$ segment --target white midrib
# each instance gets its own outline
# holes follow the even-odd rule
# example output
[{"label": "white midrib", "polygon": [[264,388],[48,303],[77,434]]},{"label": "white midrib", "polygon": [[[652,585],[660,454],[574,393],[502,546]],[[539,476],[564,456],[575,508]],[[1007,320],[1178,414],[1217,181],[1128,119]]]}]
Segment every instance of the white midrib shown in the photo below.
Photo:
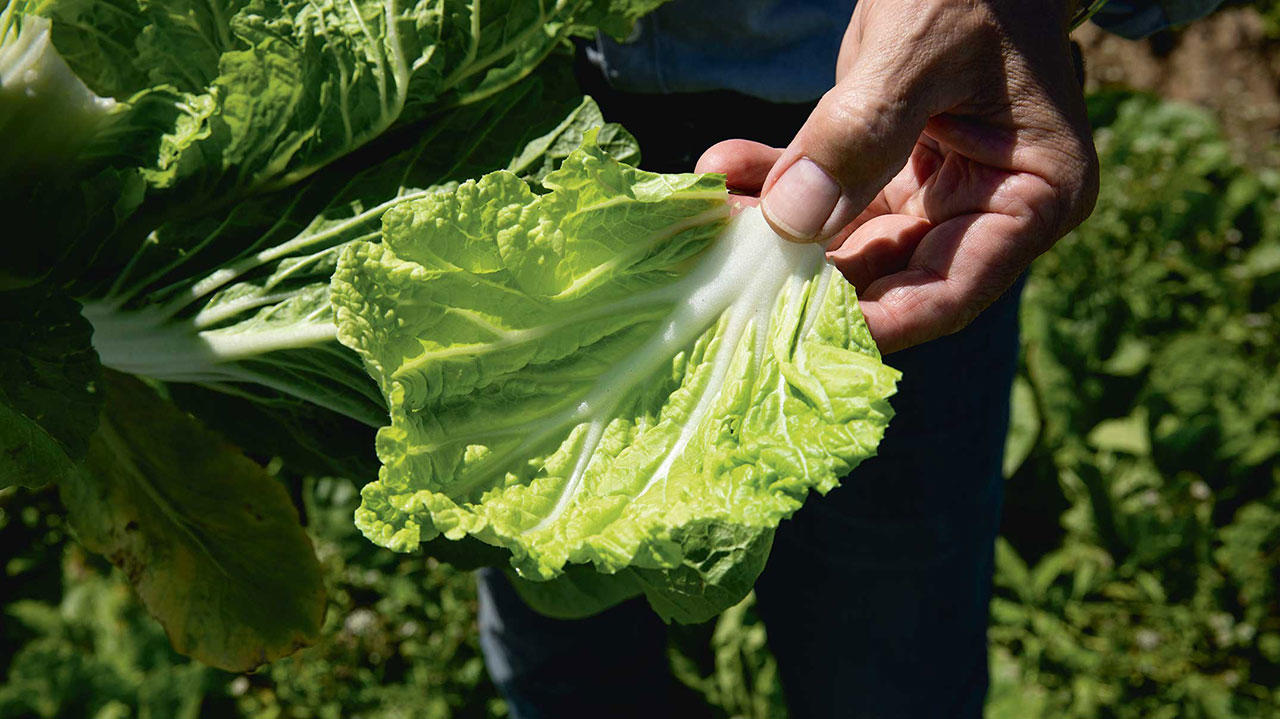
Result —
[{"label": "white midrib", "polygon": [[[702,426],[703,422],[719,397],[735,353],[749,327],[755,330],[754,364],[757,372],[761,368],[771,334],[770,319],[775,309],[777,296],[786,288],[787,300],[781,311],[787,313],[798,311],[802,301],[806,280],[812,279],[812,273],[806,264],[786,266],[787,271],[751,287],[751,291],[740,294],[727,311],[728,325],[720,339],[721,343],[712,362],[713,372],[694,409],[686,419],[679,436],[666,453],[661,463],[635,498],[640,498],[662,481],[664,489],[672,466]],[[785,379],[779,371],[778,395],[780,403],[785,397]],[[809,304],[808,309],[820,306],[821,302],[816,301]],[[823,295],[815,293],[814,298],[820,299]]]},{"label": "white midrib", "polygon": [[[639,319],[646,319],[645,309],[669,301],[665,289],[588,308],[581,312],[563,317],[555,322],[518,329],[507,329],[498,327],[486,322],[489,326],[486,330],[495,336],[494,340],[481,344],[460,345],[425,351],[404,362],[392,374],[393,380],[412,374],[429,363],[454,357],[477,357],[537,341],[551,335],[567,326],[578,324],[613,315],[634,315]],[[459,315],[463,312],[452,310]]]},{"label": "white midrib", "polygon": [[213,384],[244,382],[263,386],[304,400],[375,427],[386,423],[382,409],[375,414],[370,409],[379,402],[366,403],[345,394],[320,392],[304,383],[281,381],[278,377],[241,365],[240,361],[261,357],[276,351],[306,347],[319,348],[335,343],[337,328],[330,320],[317,319],[274,327],[235,328],[191,333],[185,325],[167,323],[163,314],[155,312],[120,313],[112,304],[87,302],[82,306],[82,314],[94,328],[93,344],[103,365],[119,371],[165,381]]},{"label": "white midrib", "polygon": [[688,276],[667,289],[679,302],[666,322],[661,323],[649,340],[633,354],[631,360],[600,377],[591,393],[565,418],[588,427],[576,454],[572,470],[549,513],[524,533],[538,532],[558,520],[576,497],[606,427],[620,401],[718,320],[725,324],[712,363],[711,374],[681,432],[636,498],[664,479],[720,395],[733,355],[748,327],[754,325],[759,333],[769,333],[768,320],[777,298],[788,282],[803,282],[821,274],[823,254],[820,246],[791,244],[778,237],[770,230],[757,209],[740,213]]},{"label": "white midrib", "polygon": [[189,291],[182,296],[170,311],[174,312],[206,296],[254,269],[305,249],[318,246],[325,249],[332,246],[329,241],[341,237],[351,229],[381,218],[382,214],[390,207],[432,194],[433,190],[427,189],[400,195],[316,232],[305,230],[288,241],[250,255],[226,267],[216,270],[192,285]]},{"label": "white midrib", "polygon": [[719,338],[720,343],[711,364],[711,375],[693,410],[685,420],[680,433],[666,453],[662,461],[641,490],[636,495],[637,499],[661,481],[665,481],[669,474],[671,467],[698,430],[712,405],[719,396],[732,359],[749,322],[755,326],[757,333],[764,334],[767,327],[767,315],[764,324],[755,319],[748,320],[747,314],[739,309],[739,302],[735,302],[728,312],[728,323]]}]

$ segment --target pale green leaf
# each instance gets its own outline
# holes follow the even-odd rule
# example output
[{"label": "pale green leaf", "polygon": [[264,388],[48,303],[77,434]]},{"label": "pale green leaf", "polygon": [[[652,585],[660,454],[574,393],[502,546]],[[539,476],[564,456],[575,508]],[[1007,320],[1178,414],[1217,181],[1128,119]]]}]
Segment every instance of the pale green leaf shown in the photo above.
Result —
[{"label": "pale green leaf", "polygon": [[1023,376],[1019,376],[1014,379],[1011,391],[1009,432],[1006,438],[1003,463],[1003,473],[1006,478],[1012,477],[1032,453],[1040,436],[1041,428],[1041,421],[1035,395],[1035,390],[1029,381]]},{"label": "pale green leaf", "polygon": [[1152,449],[1148,429],[1148,417],[1145,409],[1139,408],[1128,417],[1104,420],[1098,423],[1089,433],[1087,439],[1090,445],[1102,450],[1127,453],[1139,456],[1148,455]]},{"label": "pale green leaf", "polygon": [[703,611],[680,597],[725,607],[742,599],[762,565],[768,544],[756,541],[799,507],[810,489],[829,492],[859,461],[873,454],[891,414],[887,401],[899,374],[882,363],[848,284],[825,262],[821,248],[791,244],[771,233],[758,212],[745,212],[728,227],[723,180],[714,176],[656,175],[621,164],[589,142],[543,181],[550,192],[539,196],[511,173],[500,172],[392,209],[383,217],[383,243],[358,242],[344,251],[332,287],[341,341],[361,354],[388,401],[392,423],[379,432],[380,479],[366,487],[356,522],[374,542],[405,551],[439,535],[476,538],[508,549],[522,577],[550,580],[571,564],[592,563],[601,572],[659,570],[661,577],[640,575],[660,613],[679,618]]}]

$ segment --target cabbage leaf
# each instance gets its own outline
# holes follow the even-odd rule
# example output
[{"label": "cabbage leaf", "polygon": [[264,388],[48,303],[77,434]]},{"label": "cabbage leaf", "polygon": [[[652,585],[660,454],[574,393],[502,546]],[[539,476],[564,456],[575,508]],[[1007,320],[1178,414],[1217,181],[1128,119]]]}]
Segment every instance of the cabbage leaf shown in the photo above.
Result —
[{"label": "cabbage leaf", "polygon": [[[378,434],[379,478],[364,489],[356,524],[376,543],[405,552],[442,534],[453,540],[469,536],[508,549],[520,577],[551,581],[571,565],[589,563],[604,574],[657,569],[658,579],[626,576],[667,617],[681,616],[661,600],[673,591],[718,589],[721,576],[733,576],[739,586],[720,608],[740,600],[762,567],[773,529],[800,506],[811,489],[825,493],[875,449],[893,412],[887,401],[900,375],[883,363],[859,311],[853,289],[825,259],[822,247],[787,243],[773,233],[755,209],[731,219],[722,176],[651,174],[618,162],[589,141],[542,181],[548,193],[539,195],[512,173],[501,172],[390,209],[383,217],[381,242],[357,241],[344,250],[331,286],[340,342],[357,351],[384,394],[391,420]],[[715,560],[745,546],[727,566]],[[730,569],[751,565],[745,582]]]},{"label": "cabbage leaf", "polygon": [[423,128],[448,110],[480,104],[525,79],[570,37],[601,30],[624,35],[635,19],[662,0],[356,0],[331,4],[300,0],[167,0],[14,0],[0,9],[0,127],[11,141],[0,146],[0,210],[13,217],[42,216],[41,241],[0,245],[0,289],[25,286],[46,278],[61,283],[78,280],[146,244],[158,220],[207,216],[249,198],[292,186],[399,128]]},{"label": "cabbage leaf", "polygon": [[661,0],[538,0],[436,0],[357,0],[323,4],[306,0],[167,0],[15,0],[16,15],[51,19],[53,44],[91,91],[131,107],[155,92],[173,99],[176,112],[142,171],[148,184],[161,189],[181,185],[190,193],[197,186],[223,203],[253,191],[290,185],[397,125],[417,121],[444,107],[467,105],[490,96],[525,77],[569,36],[596,27],[624,34],[635,19]]},{"label": "cabbage leaf", "polygon": [[102,380],[103,409],[98,429],[90,438],[86,460],[79,471],[58,485],[79,540],[120,567],[151,613],[161,622],[176,650],[226,671],[247,671],[313,642],[319,635],[326,604],[322,569],[285,487],[261,467],[138,380],[119,373],[106,372]]},{"label": "cabbage leaf", "polygon": [[90,436],[96,430],[101,398],[96,386],[101,369],[90,343],[92,329],[80,314],[79,304],[43,286],[0,293],[0,489],[13,485],[34,487],[69,476],[75,471],[75,462],[85,457]]},{"label": "cabbage leaf", "polygon": [[339,345],[329,300],[329,282],[341,250],[349,242],[378,237],[381,215],[395,205],[455,188],[460,181],[502,167],[533,183],[578,146],[587,130],[595,127],[609,151],[627,159],[636,156],[634,139],[617,125],[605,125],[594,102],[562,87],[555,71],[535,76],[487,100],[442,115],[411,144],[353,172],[342,165],[321,172],[283,197],[277,193],[242,201],[225,213],[163,223],[103,286],[84,299],[84,314],[94,325],[94,345],[105,367],[169,382],[195,383],[277,405],[281,397],[294,398],[374,427],[386,419],[385,403],[355,354]]}]

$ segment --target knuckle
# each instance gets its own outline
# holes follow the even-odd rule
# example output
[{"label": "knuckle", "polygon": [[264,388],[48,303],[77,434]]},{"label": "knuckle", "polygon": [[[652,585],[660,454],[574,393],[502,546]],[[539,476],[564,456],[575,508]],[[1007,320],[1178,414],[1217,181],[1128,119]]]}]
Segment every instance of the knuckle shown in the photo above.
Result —
[{"label": "knuckle", "polygon": [[827,92],[820,101],[814,118],[822,132],[840,146],[860,155],[860,164],[880,164],[886,161],[896,148],[894,144],[905,127],[923,126],[923,119],[918,120],[913,116],[919,103],[912,103],[909,97],[910,89],[905,87],[895,87],[872,74],[862,76],[856,81],[843,84]]},{"label": "knuckle", "polygon": [[1059,220],[1058,235],[1064,234],[1079,225],[1091,214],[1096,202],[1099,189],[1099,162],[1092,141],[1088,139],[1073,138],[1066,153],[1063,171],[1055,189],[1057,198]]},{"label": "knuckle", "polygon": [[938,0],[931,6],[932,14],[929,25],[933,27],[946,27],[955,28],[954,35],[958,38],[963,38],[973,50],[985,48],[999,47],[999,42],[1004,33],[1004,27],[997,11],[990,2],[981,0]]},{"label": "knuckle", "polygon": [[1089,141],[1086,145],[1086,160],[1083,170],[1083,182],[1079,207],[1079,216],[1075,224],[1079,224],[1091,215],[1096,204],[1100,190],[1100,165],[1093,142]]},{"label": "knuckle", "polygon": [[825,94],[820,104],[823,119],[830,127],[839,129],[842,134],[873,135],[883,123],[878,118],[884,117],[888,104],[878,93],[851,86],[834,88]]},{"label": "knuckle", "polygon": [[1062,186],[1048,181],[1034,182],[1024,201],[1026,215],[1029,219],[1033,236],[1045,239],[1038,251],[1043,251],[1068,230],[1064,226],[1063,218],[1069,213],[1070,201]]},{"label": "knuckle", "polygon": [[1049,168],[1029,190],[1026,195],[1026,204],[1037,232],[1049,235],[1052,242],[1081,224],[1091,213],[1096,203],[1099,190],[1099,162],[1091,140],[1070,135],[1055,143],[1059,148]]}]

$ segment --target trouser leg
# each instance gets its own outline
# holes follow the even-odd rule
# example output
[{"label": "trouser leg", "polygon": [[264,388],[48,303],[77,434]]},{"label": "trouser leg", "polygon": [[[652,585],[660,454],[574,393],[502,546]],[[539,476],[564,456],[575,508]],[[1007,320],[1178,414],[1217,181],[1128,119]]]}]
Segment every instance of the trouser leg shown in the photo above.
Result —
[{"label": "trouser leg", "polygon": [[1003,485],[1001,465],[1008,420],[1008,398],[1017,358],[1017,292],[1016,288],[963,332],[886,358],[905,373],[898,396],[892,400],[897,413],[875,458],[867,461],[826,498],[812,497],[795,517],[781,525],[768,566],[757,587],[759,609],[775,652],[792,719],[855,717],[979,719],[988,682],[986,637],[994,539],[998,527]]},{"label": "trouser leg", "polygon": [[478,570],[480,640],[490,675],[507,700],[513,719],[637,718],[666,717],[694,718],[706,715],[695,694],[676,681],[668,668],[666,627],[640,598],[631,600],[595,616],[579,620],[559,620],[540,615],[524,604],[499,569]]}]

